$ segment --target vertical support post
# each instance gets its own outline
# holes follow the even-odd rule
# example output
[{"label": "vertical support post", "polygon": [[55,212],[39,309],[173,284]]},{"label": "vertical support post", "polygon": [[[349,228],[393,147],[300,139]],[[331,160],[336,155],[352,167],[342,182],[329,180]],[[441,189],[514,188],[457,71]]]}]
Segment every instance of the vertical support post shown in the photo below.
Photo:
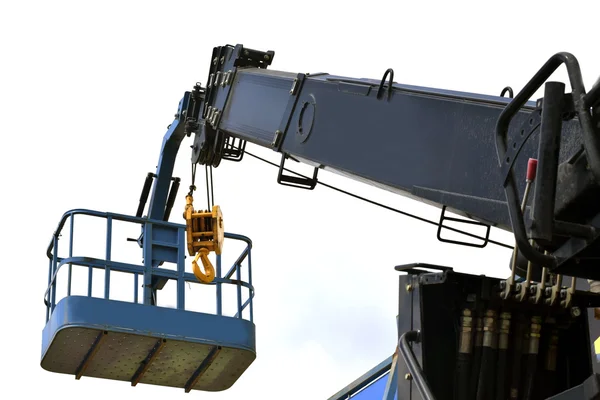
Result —
[{"label": "vertical support post", "polygon": [[[251,247],[252,246],[248,245],[248,253],[247,257],[248,261],[248,282],[251,287],[252,287],[252,276],[251,255]],[[253,322],[253,294],[251,293],[251,289],[249,289],[250,294],[249,292],[250,300],[249,298],[250,318],[250,322]]]},{"label": "vertical support post", "polygon": [[49,320],[51,304],[50,305],[51,297],[51,286],[50,286],[52,279],[52,267],[53,265],[52,260],[49,260],[48,273],[48,286],[50,289],[48,292],[46,302],[47,300],[46,311],[46,323]]},{"label": "vertical support post", "polygon": [[51,311],[53,311],[55,307],[56,293],[56,280],[55,276],[57,269],[58,258],[57,253],[58,255],[58,235],[55,235],[53,239],[53,244],[54,250],[52,260],[51,277],[52,281],[51,290]]},{"label": "vertical support post", "polygon": [[[216,311],[217,315],[221,316],[222,314],[222,284],[221,282],[217,282],[216,287]],[[221,267],[222,267],[221,262],[221,255],[217,255],[216,258],[216,264],[217,262],[216,271],[216,276],[219,280],[221,277],[221,272],[222,274]]]},{"label": "vertical support post", "polygon": [[[73,257],[73,253],[74,231],[74,214],[70,214],[70,224],[69,247],[69,258]],[[67,294],[67,296],[71,296],[72,278],[72,265],[73,264],[69,263],[68,268]]]},{"label": "vertical support post", "polygon": [[88,268],[88,284],[87,295],[88,297],[92,297],[92,293],[93,275],[93,268],[94,267],[90,266]]},{"label": "vertical support post", "polygon": [[136,305],[138,302],[139,293],[138,291],[139,279],[139,275],[138,273],[134,273],[134,298],[133,300]]},{"label": "vertical support post", "polygon": [[[106,249],[106,261],[111,261],[112,234],[112,217],[108,215],[107,220],[107,226]],[[110,265],[106,264],[105,267],[105,277],[104,298],[109,300],[110,292]]]},{"label": "vertical support post", "polygon": [[143,296],[143,305],[153,305],[152,286],[152,240],[152,223],[145,223],[144,228],[144,240],[143,244],[144,262],[144,273]]},{"label": "vertical support post", "polygon": [[242,319],[242,287],[240,283],[241,283],[241,268],[240,263],[236,264],[236,270],[237,288],[237,292],[238,314],[238,318]]},{"label": "vertical support post", "polygon": [[532,239],[541,244],[552,241],[554,226],[554,214],[561,132],[562,128],[562,119],[565,85],[560,82],[546,82],[542,110],[538,156],[537,178],[535,186],[532,215],[533,219],[532,232]]},{"label": "vertical support post", "polygon": [[178,253],[177,270],[178,274],[177,281],[177,309],[185,309],[185,282],[184,278],[185,270],[185,250],[186,246],[185,231],[183,228],[178,228]]}]

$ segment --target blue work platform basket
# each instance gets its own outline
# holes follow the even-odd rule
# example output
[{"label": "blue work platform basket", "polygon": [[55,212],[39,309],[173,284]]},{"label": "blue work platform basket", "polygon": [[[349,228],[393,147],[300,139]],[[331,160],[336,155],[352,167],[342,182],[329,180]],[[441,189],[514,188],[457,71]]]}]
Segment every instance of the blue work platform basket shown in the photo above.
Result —
[{"label": "blue work platform basket", "polygon": [[[48,248],[49,265],[48,286],[44,299],[46,307],[46,324],[43,330],[41,366],[48,371],[73,375],[78,379],[84,376],[140,383],[181,388],[186,390],[219,391],[230,388],[256,358],[251,261],[251,242],[246,236],[225,233],[225,241],[242,241],[246,247],[225,275],[221,270],[221,256],[216,257],[216,277],[208,286],[217,286],[214,313],[191,311],[185,308],[185,288],[191,284],[202,285],[193,274],[185,271],[185,225],[88,210],[73,210],[64,214]],[[102,259],[73,255],[74,218],[81,215],[101,218],[106,220],[106,256]],[[143,250],[143,265],[111,261],[113,221],[141,226],[143,234],[138,241]],[[133,275],[133,286],[130,301],[111,299],[111,271]],[[176,308],[157,306],[157,294],[170,280],[176,283]],[[87,272],[87,295],[72,295],[72,273],[75,268],[85,268]],[[232,284],[236,294],[235,315],[223,314],[223,288]],[[103,296],[92,297],[92,282],[94,270],[104,272]],[[57,301],[57,274],[67,268],[66,296]],[[69,226],[68,256],[59,257],[59,239],[67,222]],[[163,263],[173,263],[177,268],[169,269],[163,267]],[[243,267],[247,281],[241,279]]]}]

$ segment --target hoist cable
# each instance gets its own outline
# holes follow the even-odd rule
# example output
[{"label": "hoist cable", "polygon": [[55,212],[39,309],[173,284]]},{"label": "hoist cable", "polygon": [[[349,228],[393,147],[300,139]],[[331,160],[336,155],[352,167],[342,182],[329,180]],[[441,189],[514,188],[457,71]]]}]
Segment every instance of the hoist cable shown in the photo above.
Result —
[{"label": "hoist cable", "polygon": [[206,185],[207,202],[208,210],[212,209],[211,204],[210,193],[209,176],[208,171],[209,167],[207,164],[205,167]]},{"label": "hoist cable", "polygon": [[196,168],[197,164],[193,163],[192,162],[191,169],[191,184],[189,188],[190,189],[188,195],[191,196],[193,195],[193,191],[197,190],[196,189],[195,182]]}]

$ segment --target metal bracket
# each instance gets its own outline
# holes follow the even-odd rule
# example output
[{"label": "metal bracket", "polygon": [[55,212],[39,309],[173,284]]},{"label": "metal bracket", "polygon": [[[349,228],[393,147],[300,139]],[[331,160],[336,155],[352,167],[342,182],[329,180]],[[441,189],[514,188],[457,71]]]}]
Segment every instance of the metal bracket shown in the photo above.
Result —
[{"label": "metal bracket", "polygon": [[225,142],[223,152],[222,159],[230,161],[237,162],[241,161],[245,152],[246,140],[229,136],[225,136]]},{"label": "metal bracket", "polygon": [[520,136],[507,138],[507,149],[504,155],[504,162],[502,163],[501,174],[503,178],[503,185],[506,186],[510,177],[510,173],[517,158],[524,145],[530,137],[541,125],[541,114],[542,110],[538,108],[531,113],[529,119],[523,123],[520,131]]},{"label": "metal bracket", "polygon": [[437,270],[442,272],[453,271],[451,267],[442,266],[424,263],[412,263],[410,264],[400,265],[395,267],[394,269],[399,272],[405,272],[410,275],[418,275],[424,273],[429,273],[431,272],[419,268],[424,268],[428,269]]},{"label": "metal bracket", "polygon": [[[460,245],[472,247],[483,248],[487,245],[489,241],[490,229],[490,225],[471,220],[449,217],[445,217],[446,206],[443,206],[442,209],[440,219],[438,226],[437,235],[437,239],[441,242]],[[483,243],[481,244],[472,243],[455,240],[441,238],[441,233],[443,227],[444,227],[443,223],[445,220],[454,222],[458,222],[468,224],[482,226],[486,227],[486,234]]]},{"label": "metal bracket", "polygon": [[274,134],[272,145],[273,150],[277,151],[281,151],[281,148],[297,104],[306,76],[305,74],[299,73],[293,82],[290,91],[290,96],[284,113],[283,114],[278,128]]},{"label": "metal bracket", "polygon": [[207,157],[205,163],[217,168],[221,160],[225,160],[237,162],[242,160],[245,149],[246,141],[241,139],[236,143],[236,138],[231,138],[219,129],[220,122],[226,110],[226,106],[229,99],[231,88],[235,80],[238,67],[244,67],[267,68],[272,62],[274,55],[273,51],[264,52],[245,48],[240,43],[234,47],[230,45],[214,47],[205,96],[205,102],[202,116],[215,133],[206,136],[214,137],[214,142],[209,151],[211,155]]},{"label": "metal bracket", "polygon": [[283,152],[278,174],[277,182],[285,186],[290,186],[298,188],[305,189],[313,190],[318,182],[317,176],[318,174],[318,169],[316,166],[314,169],[313,177],[309,178],[300,176],[296,176],[286,175],[283,173],[284,169],[285,159],[289,157],[289,155]]},{"label": "metal bracket", "polygon": [[[585,89],[578,62],[571,53],[562,52],[556,54],[549,59],[509,104],[505,108],[499,116],[496,126],[496,148],[499,165],[504,165],[507,157],[507,145],[505,141],[509,125],[512,119],[528,100],[561,65],[565,64],[572,90],[574,105],[583,133],[583,140],[587,158],[592,174],[596,180],[600,180],[600,140],[597,135],[586,99]],[[517,248],[524,257],[535,264],[544,265],[551,269],[555,268],[559,262],[556,256],[541,253],[530,245],[528,241],[523,215],[520,209],[517,187],[514,179],[510,178],[503,183],[512,227],[515,237]],[[587,98],[590,102],[595,96]]]},{"label": "metal bracket", "polygon": [[384,85],[385,82],[389,74],[389,80],[387,88],[387,100],[389,101],[391,97],[393,89],[393,86],[394,72],[392,68],[388,68],[385,72],[383,76],[379,85],[378,90],[376,95],[377,99],[381,99],[383,95]]}]

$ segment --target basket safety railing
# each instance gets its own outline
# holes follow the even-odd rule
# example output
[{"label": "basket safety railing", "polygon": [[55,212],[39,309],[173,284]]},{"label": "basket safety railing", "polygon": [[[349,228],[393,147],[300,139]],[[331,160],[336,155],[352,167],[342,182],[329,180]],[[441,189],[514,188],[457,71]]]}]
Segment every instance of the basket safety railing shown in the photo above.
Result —
[{"label": "basket safety railing", "polygon": [[[57,279],[59,271],[64,267],[68,268],[66,297],[71,296],[72,286],[72,272],[74,266],[88,268],[87,287],[87,296],[92,297],[93,269],[104,270],[104,299],[110,299],[111,290],[111,271],[134,274],[133,303],[139,303],[140,276],[143,283],[143,304],[154,305],[153,294],[153,287],[156,282],[176,281],[176,309],[185,310],[185,283],[216,286],[216,299],[215,315],[223,315],[223,285],[233,285],[237,288],[236,293],[237,312],[232,317],[242,318],[243,311],[247,308],[250,316],[246,319],[253,322],[253,305],[254,289],[252,285],[251,254],[252,243],[249,238],[237,234],[225,233],[225,241],[232,240],[244,242],[245,248],[228,271],[222,275],[221,255],[216,255],[215,279],[210,283],[201,283],[193,274],[185,271],[185,254],[186,250],[185,225],[118,214],[82,209],[76,209],[64,213],[47,248],[47,256],[49,260],[48,284],[44,297],[46,308],[46,322],[48,322],[56,305]],[[106,236],[105,259],[100,259],[73,255],[73,241],[75,216],[91,216],[106,219]],[[111,260],[113,221],[121,221],[141,226],[144,233],[142,242],[144,258],[144,265],[139,265]],[[68,220],[69,222],[68,257],[59,257],[59,239]],[[175,262],[177,266],[176,271],[160,267],[161,261]],[[242,270],[245,265],[248,281],[242,281]],[[244,302],[242,288],[247,290],[248,296]]]}]

